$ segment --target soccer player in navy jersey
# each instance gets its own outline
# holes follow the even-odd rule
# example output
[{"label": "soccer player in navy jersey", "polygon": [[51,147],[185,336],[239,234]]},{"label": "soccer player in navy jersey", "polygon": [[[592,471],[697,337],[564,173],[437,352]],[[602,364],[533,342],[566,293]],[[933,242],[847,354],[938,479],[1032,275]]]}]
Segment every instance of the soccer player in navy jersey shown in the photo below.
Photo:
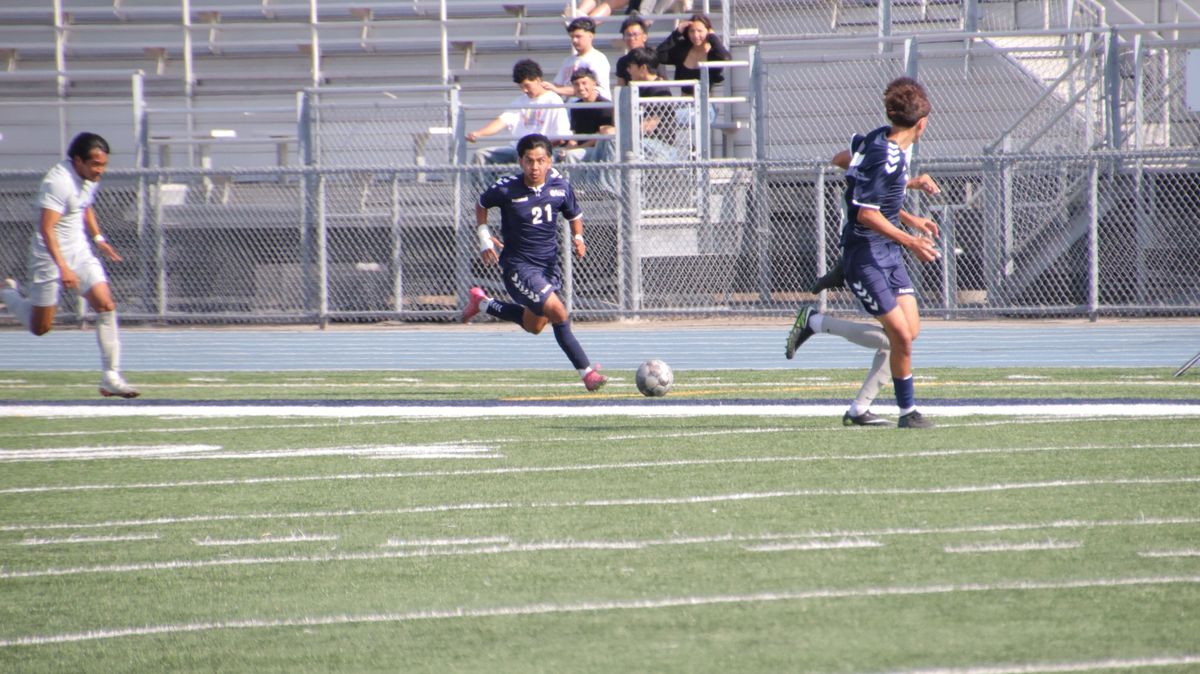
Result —
[{"label": "soccer player in navy jersey", "polygon": [[[550,321],[557,342],[578,372],[588,392],[598,390],[608,381],[597,364],[593,365],[572,332],[568,312],[556,292],[561,290],[557,214],[561,213],[570,225],[574,253],[578,259],[585,255],[582,214],[569,181],[552,167],[552,144],[545,135],[531,133],[519,139],[517,150],[522,173],[502,177],[482,193],[476,208],[477,232],[483,261],[488,264],[500,263],[506,289],[516,304],[491,298],[479,287],[472,287],[461,320],[468,322],[481,311],[522,326],[528,332],[538,335]],[[489,208],[500,208],[502,245],[499,255],[488,225]]]},{"label": "soccer player in navy jersey", "polygon": [[[847,217],[841,239],[845,280],[866,311],[876,318],[883,328],[820,315],[812,305],[801,308],[787,339],[785,354],[790,360],[799,346],[816,332],[827,332],[876,350],[876,357],[858,396],[843,417],[843,424],[873,426],[891,424],[870,412],[869,405],[890,372],[900,413],[900,428],[928,428],[934,425],[916,410],[912,373],[912,346],[921,326],[915,292],[900,251],[906,247],[920,262],[931,262],[940,256],[934,240],[938,235],[937,223],[902,210],[905,192],[909,184],[908,166],[912,145],[920,139],[926,128],[931,107],[925,89],[913,78],[903,77],[890,82],[884,93],[885,112],[891,124],[853,138],[850,149],[837,154],[832,162],[847,169],[845,198]],[[921,233],[917,236],[902,229],[902,225]]]}]

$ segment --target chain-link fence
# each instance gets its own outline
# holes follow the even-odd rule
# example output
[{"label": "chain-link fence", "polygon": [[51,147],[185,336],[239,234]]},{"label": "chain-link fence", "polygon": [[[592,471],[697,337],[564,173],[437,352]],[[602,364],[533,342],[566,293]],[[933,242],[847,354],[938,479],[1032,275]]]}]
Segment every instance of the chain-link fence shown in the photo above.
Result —
[{"label": "chain-link fence", "polygon": [[[454,320],[471,284],[502,292],[498,270],[478,262],[474,239],[474,188],[481,177],[516,167],[427,167],[416,169],[276,169],[256,171],[127,171],[106,175],[96,208],[103,229],[127,261],[107,265],[126,320],[203,321]],[[1192,153],[1164,152],[1001,156],[964,160],[924,160],[919,167],[941,182],[942,195],[913,197],[907,208],[940,221],[945,256],[936,264],[910,264],[922,304],[929,312],[955,316],[1048,315],[1195,315],[1200,312],[1200,159]],[[587,164],[564,165],[583,207],[589,254],[582,260],[564,260],[565,297],[578,318],[678,315],[787,314],[802,302],[819,300],[806,290],[818,273],[837,263],[843,185],[840,172],[820,162],[711,162]],[[0,264],[6,272],[24,278],[25,255],[34,224],[33,200],[40,173],[0,173]],[[819,299],[833,312],[858,311],[850,292],[838,289]],[[77,312],[77,304],[64,297],[63,313]]]}]

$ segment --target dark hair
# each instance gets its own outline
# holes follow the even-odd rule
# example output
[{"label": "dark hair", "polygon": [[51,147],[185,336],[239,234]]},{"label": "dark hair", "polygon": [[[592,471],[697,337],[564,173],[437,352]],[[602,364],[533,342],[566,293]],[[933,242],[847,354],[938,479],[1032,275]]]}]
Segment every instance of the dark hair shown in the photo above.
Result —
[{"label": "dark hair", "polygon": [[629,65],[646,66],[653,72],[658,68],[659,62],[657,54],[654,50],[647,47],[639,47],[629,51],[627,55]]},{"label": "dark hair", "polygon": [[572,33],[577,30],[583,30],[594,34],[596,30],[596,24],[590,17],[580,17],[573,20],[567,25],[566,30],[568,34]]},{"label": "dark hair", "polygon": [[514,64],[512,78],[514,83],[519,84],[525,81],[531,81],[543,78],[543,71],[538,63],[530,59],[523,59],[518,61]]},{"label": "dark hair", "polygon": [[896,126],[907,128],[911,128],[930,113],[931,107],[926,91],[915,79],[908,77],[900,77],[889,83],[884,93],[884,104],[887,118]]},{"label": "dark hair", "polygon": [[714,30],[711,20],[706,14],[698,13],[693,15],[688,19],[688,23],[696,22],[700,22],[707,27],[708,31],[711,32]]},{"label": "dark hair", "polygon": [[519,140],[517,144],[517,149],[518,157],[523,158],[530,150],[540,147],[548,154],[552,156],[553,149],[550,141],[547,137],[541,134],[534,133],[526,135]]},{"label": "dark hair", "polygon": [[87,161],[93,149],[99,149],[106,154],[111,154],[108,142],[102,137],[97,134],[89,132],[81,132],[72,141],[68,150],[68,158],[78,158],[83,161]]},{"label": "dark hair", "polygon": [[591,78],[594,82],[598,82],[598,76],[593,70],[587,67],[580,67],[572,72],[570,79],[571,83],[578,79],[585,77]]},{"label": "dark hair", "polygon": [[630,26],[639,26],[642,30],[644,32],[648,34],[649,30],[648,24],[640,16],[634,15],[624,20],[620,27],[620,33],[623,35]]}]

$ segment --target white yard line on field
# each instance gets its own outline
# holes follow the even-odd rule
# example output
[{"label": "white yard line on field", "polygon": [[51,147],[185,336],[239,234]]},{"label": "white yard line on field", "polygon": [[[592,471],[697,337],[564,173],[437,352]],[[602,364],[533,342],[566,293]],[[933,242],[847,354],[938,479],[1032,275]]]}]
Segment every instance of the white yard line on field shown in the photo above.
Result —
[{"label": "white yard line on field", "polygon": [[1080,548],[1083,543],[1066,541],[1037,541],[1018,543],[1006,543],[1002,542],[955,545],[948,545],[943,548],[944,552],[953,554],[958,553],[968,554],[975,553],[1010,552],[1053,550],[1066,550]]},{"label": "white yard line on field", "polygon": [[506,544],[511,542],[509,538],[504,536],[493,536],[489,537],[461,538],[433,539],[404,539],[390,538],[379,547],[425,547],[448,546],[464,546],[498,544]]},{"label": "white yard line on field", "polygon": [[[1126,444],[1001,448],[953,449],[855,455],[806,455],[751,457],[731,457],[716,459],[668,459],[651,461],[500,468],[444,470],[246,478],[147,483],[124,483],[16,487],[0,489],[0,495],[8,494],[136,489],[160,489],[334,481],[499,475],[539,474],[677,467],[783,463],[882,461],[981,455],[1079,451],[1119,451],[1157,449],[1190,449],[1200,447],[1200,443],[1130,445]],[[248,453],[243,458],[262,458],[269,453]],[[749,429],[751,433],[766,432],[771,429]],[[296,449],[297,457],[311,450]]]},{"label": "white yard line on field", "polygon": [[742,546],[746,550],[756,552],[805,551],[840,549],[875,548],[883,547],[884,543],[874,540],[848,539],[827,541],[783,542]]},{"label": "white yard line on field", "polygon": [[111,459],[150,458],[162,458],[218,451],[224,448],[219,445],[194,444],[196,445],[136,445],[54,448],[27,450],[16,450],[0,449],[0,463],[105,460]]},{"label": "white yard line on field", "polygon": [[[72,417],[77,418],[157,417],[176,416],[192,418],[265,417],[354,418],[373,417],[463,419],[478,419],[486,417],[515,418],[625,417],[680,418],[736,416],[800,418],[839,417],[845,410],[845,405],[799,404],[736,404],[657,405],[651,400],[632,404],[579,406],[573,405],[357,405],[314,406],[310,405],[79,405],[14,405],[1,408],[6,416],[50,418]],[[993,416],[1020,417],[1200,417],[1200,404],[1176,402],[1172,403],[1063,403],[990,405],[980,404],[922,406],[922,412],[931,417]]]},{"label": "white yard line on field", "polygon": [[1000,592],[1050,592],[1105,588],[1130,588],[1200,584],[1200,576],[1162,576],[1072,579],[1057,581],[1021,580],[996,583],[939,584],[919,586],[888,586],[767,591],[743,594],[676,596],[636,599],[596,600],[567,603],[544,603],[481,608],[463,607],[350,615],[314,615],[285,618],[201,622],[130,627],[96,627],[83,632],[36,635],[0,639],[0,648],[67,643],[152,635],[189,633],[209,631],[295,627],[310,628],[324,626],[381,623],[398,623],[428,620],[454,620],[635,610],[648,610],[794,601],[903,597]]},{"label": "white yard line on field", "polygon": [[1112,659],[1077,662],[1049,662],[978,666],[972,667],[915,669],[898,670],[889,674],[1048,674],[1110,670],[1114,669],[1121,670],[1155,667],[1175,667],[1187,665],[1200,664],[1200,655],[1190,655],[1178,656],[1173,655],[1136,658]]},{"label": "white yard line on field", "polygon": [[1138,553],[1140,557],[1153,558],[1190,557],[1200,557],[1200,549],[1192,548],[1187,549],[1169,550],[1143,551]]},{"label": "white yard line on field", "polygon": [[155,533],[148,534],[137,534],[110,536],[72,536],[64,538],[27,538],[20,541],[13,542],[12,545],[27,546],[81,544],[118,542],[127,542],[151,540],[159,540],[159,534]]},{"label": "white yard line on field", "polygon": [[199,539],[192,539],[193,544],[200,546],[229,546],[262,545],[303,542],[320,542],[335,541],[340,538],[336,535],[324,535],[292,534],[285,536],[275,536],[267,535],[255,538],[239,539],[213,539],[209,538]]}]

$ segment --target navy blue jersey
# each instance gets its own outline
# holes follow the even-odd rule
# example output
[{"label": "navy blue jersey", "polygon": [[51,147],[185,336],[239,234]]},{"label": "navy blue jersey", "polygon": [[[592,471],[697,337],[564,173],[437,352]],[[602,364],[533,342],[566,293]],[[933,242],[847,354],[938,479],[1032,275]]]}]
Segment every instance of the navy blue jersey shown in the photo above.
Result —
[{"label": "navy blue jersey", "polygon": [[553,167],[542,186],[533,189],[526,185],[522,174],[514,174],[500,178],[480,196],[479,205],[486,209],[497,207],[501,210],[501,235],[504,245],[500,257],[502,266],[518,262],[547,266],[557,263],[558,257],[559,233],[556,214],[561,213],[569,222],[582,216],[569,181]]},{"label": "navy blue jersey", "polygon": [[880,254],[887,253],[899,257],[899,244],[859,223],[858,218],[861,209],[876,209],[895,226],[901,227],[900,214],[903,205],[908,177],[909,152],[886,138],[891,128],[885,125],[865,135],[856,134],[850,144],[851,160],[846,175],[847,185],[844,197],[847,215],[842,234],[842,246],[847,249],[868,244]]}]

